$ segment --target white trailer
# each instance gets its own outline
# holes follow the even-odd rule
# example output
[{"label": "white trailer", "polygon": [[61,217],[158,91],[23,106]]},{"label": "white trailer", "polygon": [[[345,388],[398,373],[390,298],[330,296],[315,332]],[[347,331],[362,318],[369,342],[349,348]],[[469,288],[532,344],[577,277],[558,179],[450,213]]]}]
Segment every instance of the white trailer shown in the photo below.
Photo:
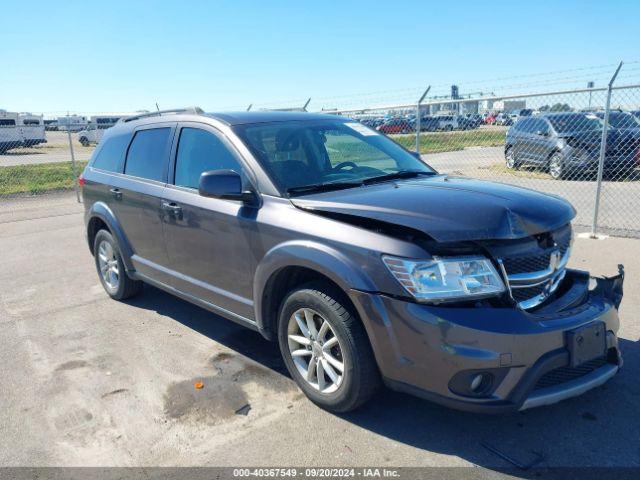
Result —
[{"label": "white trailer", "polygon": [[43,117],[27,113],[7,112],[3,110],[0,113],[0,153],[3,153],[11,149],[28,146],[33,146],[47,141],[45,135]]},{"label": "white trailer", "polygon": [[68,131],[77,132],[82,130],[85,128],[87,121],[86,117],[77,115],[70,115],[68,116],[61,116],[57,118],[58,130],[65,131],[70,130]]},{"label": "white trailer", "polygon": [[30,113],[20,113],[18,116],[18,128],[20,128],[22,132],[23,142],[24,146],[32,146],[47,142],[46,138],[44,122],[42,115],[34,115]]},{"label": "white trailer", "polygon": [[120,114],[108,114],[91,116],[86,127],[78,132],[78,141],[84,146],[88,146],[92,144],[96,144],[101,140],[105,130],[115,125],[121,119],[135,114],[133,113],[122,113]]}]

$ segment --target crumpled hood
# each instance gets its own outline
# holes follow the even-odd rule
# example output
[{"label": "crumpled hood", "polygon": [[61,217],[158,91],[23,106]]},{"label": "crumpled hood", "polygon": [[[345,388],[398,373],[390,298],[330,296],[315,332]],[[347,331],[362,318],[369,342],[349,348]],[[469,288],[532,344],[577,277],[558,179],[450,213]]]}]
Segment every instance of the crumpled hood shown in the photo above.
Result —
[{"label": "crumpled hood", "polygon": [[496,183],[442,175],[425,177],[315,194],[290,199],[294,205],[305,210],[369,218],[422,231],[440,242],[447,242],[471,240],[516,239],[555,229],[571,221],[575,214],[574,208],[566,201],[558,197],[523,188]]}]

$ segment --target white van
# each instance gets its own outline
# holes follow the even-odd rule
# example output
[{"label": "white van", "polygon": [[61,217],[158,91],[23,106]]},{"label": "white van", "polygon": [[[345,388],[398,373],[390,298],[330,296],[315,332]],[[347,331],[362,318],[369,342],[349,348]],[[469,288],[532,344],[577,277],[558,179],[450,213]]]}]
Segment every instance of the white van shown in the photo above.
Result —
[{"label": "white van", "polygon": [[121,115],[98,115],[90,117],[89,122],[85,128],[78,132],[78,141],[84,146],[88,146],[92,144],[97,144],[103,136],[105,130],[113,126],[121,119],[131,114]]},{"label": "white van", "polygon": [[43,117],[26,113],[7,112],[0,109],[0,153],[3,153],[11,149],[28,146],[33,146],[38,144],[47,142],[44,127]]}]

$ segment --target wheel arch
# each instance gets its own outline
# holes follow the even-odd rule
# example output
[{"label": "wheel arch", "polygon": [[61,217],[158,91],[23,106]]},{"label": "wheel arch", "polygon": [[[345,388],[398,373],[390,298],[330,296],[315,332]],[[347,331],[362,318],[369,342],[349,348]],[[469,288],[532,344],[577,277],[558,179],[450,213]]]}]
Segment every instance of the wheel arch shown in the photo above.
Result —
[{"label": "wheel arch", "polygon": [[360,269],[341,253],[327,246],[313,242],[288,242],[271,249],[257,267],[253,288],[255,301],[254,305],[256,322],[261,334],[272,341],[276,338],[278,312],[283,299],[293,289],[297,286],[314,281],[325,281],[342,296],[341,300],[346,301],[354,314],[359,314],[348,293],[352,289],[370,291],[375,291],[372,280]]},{"label": "wheel arch", "polygon": [[99,230],[104,229],[108,230],[114,238],[121,253],[123,262],[128,271],[134,269],[131,259],[133,251],[128,241],[120,224],[111,209],[103,202],[96,202],[91,207],[86,214],[86,232],[89,249],[92,255],[94,254],[94,240],[96,235]]},{"label": "wheel arch", "polygon": [[560,154],[563,158],[562,159],[564,163],[565,159],[562,151],[556,146],[548,153],[546,160],[547,167],[548,166],[552,157],[556,154]]}]

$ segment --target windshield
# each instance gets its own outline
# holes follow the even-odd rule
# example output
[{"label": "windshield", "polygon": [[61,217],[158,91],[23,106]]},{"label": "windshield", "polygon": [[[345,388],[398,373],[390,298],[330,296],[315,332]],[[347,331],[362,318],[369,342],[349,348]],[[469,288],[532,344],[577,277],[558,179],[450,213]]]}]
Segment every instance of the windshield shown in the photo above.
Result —
[{"label": "windshield", "polygon": [[575,113],[575,114],[550,115],[548,118],[556,132],[561,133],[584,131],[594,131],[601,130],[603,125],[600,119],[596,115]]},{"label": "windshield", "polygon": [[609,117],[609,123],[612,127],[617,128],[623,129],[630,128],[640,128],[640,120],[633,115],[629,113],[625,112],[610,112]]},{"label": "windshield", "polygon": [[234,130],[258,159],[279,188],[284,191],[310,186],[327,185],[337,186],[342,183],[346,187],[353,186],[372,178],[399,175],[409,172],[420,174],[435,174],[433,169],[391,140],[375,131],[357,122],[347,122],[335,120],[321,120],[319,121],[299,121],[253,124],[236,126]]}]

